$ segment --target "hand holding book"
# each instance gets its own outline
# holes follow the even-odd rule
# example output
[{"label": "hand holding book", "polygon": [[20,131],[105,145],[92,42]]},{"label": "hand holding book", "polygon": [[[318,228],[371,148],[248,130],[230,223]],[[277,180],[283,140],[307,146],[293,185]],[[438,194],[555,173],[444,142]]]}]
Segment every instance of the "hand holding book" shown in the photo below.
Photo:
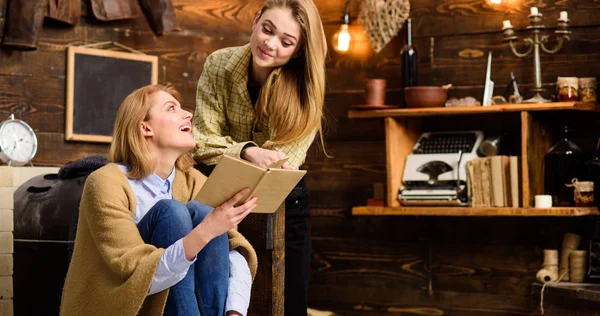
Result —
[{"label": "hand holding book", "polygon": [[223,234],[236,227],[250,212],[256,208],[257,198],[252,198],[245,203],[238,206],[240,200],[247,196],[250,191],[248,188],[245,188],[232,196],[229,200],[210,211],[206,216],[192,231],[191,233],[183,237],[182,241],[186,259],[191,260],[213,239]]},{"label": "hand holding book", "polygon": [[242,159],[233,156],[223,155],[206,182],[196,197],[195,200],[209,206],[216,207],[228,200],[235,194],[244,188],[250,188],[250,192],[235,205],[239,205],[244,203],[253,197],[258,197],[257,207],[252,211],[259,213],[270,213],[275,212],[296,185],[307,172],[303,170],[283,169],[279,168],[284,166],[286,161],[285,159],[280,160],[273,163],[267,168],[262,168]]},{"label": "hand holding book", "polygon": [[260,167],[267,168],[274,168],[272,165],[283,160],[282,164],[275,168],[292,169],[290,165],[286,162],[287,160],[282,152],[260,148],[260,147],[253,146],[245,149],[242,153],[241,157],[245,160],[251,162]]}]

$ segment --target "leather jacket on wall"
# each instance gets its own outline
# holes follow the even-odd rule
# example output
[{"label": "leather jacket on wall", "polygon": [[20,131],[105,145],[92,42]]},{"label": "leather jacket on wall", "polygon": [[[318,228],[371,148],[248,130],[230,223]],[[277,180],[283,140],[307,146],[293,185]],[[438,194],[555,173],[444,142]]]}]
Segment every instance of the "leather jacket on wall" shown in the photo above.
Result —
[{"label": "leather jacket on wall", "polygon": [[[72,25],[78,24],[81,16],[81,0],[0,0],[0,38],[2,38],[2,46],[20,50],[37,50],[36,42],[44,21],[44,16]],[[172,0],[136,0],[115,0],[91,0],[93,14],[99,21],[109,21],[135,18],[139,16],[141,8],[150,26],[155,34],[159,36],[167,32],[177,29],[177,25]]]},{"label": "leather jacket on wall", "polygon": [[96,18],[101,21],[108,21],[137,18],[140,14],[140,10],[138,5],[135,0],[91,0],[92,8],[93,13]]},{"label": "leather jacket on wall", "polygon": [[36,44],[37,37],[42,27],[45,13],[47,8],[47,0],[9,0],[8,3],[4,34],[2,45],[21,50],[37,50]]},{"label": "leather jacket on wall", "polygon": [[138,0],[136,4],[136,0],[92,0],[92,9],[95,17],[102,21],[110,21],[114,20],[135,18],[139,16],[140,6],[150,26],[155,34],[160,36],[169,31],[176,29],[176,19],[172,0]]},{"label": "leather jacket on wall", "polygon": [[159,36],[170,31],[178,29],[173,5],[171,0],[139,0],[139,3],[150,26],[155,34]]},{"label": "leather jacket on wall", "polygon": [[76,25],[79,23],[81,14],[81,0],[48,0],[48,5],[46,17],[65,23],[72,25]]}]

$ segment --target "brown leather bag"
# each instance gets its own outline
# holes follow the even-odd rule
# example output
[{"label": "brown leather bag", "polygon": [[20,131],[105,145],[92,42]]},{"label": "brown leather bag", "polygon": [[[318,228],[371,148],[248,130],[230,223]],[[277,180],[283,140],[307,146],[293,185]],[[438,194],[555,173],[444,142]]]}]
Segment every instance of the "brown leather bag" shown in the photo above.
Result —
[{"label": "brown leather bag", "polygon": [[159,36],[170,31],[178,29],[173,5],[171,0],[139,0],[139,3],[154,33]]},{"label": "brown leather bag", "polygon": [[127,19],[132,19],[138,17],[140,14],[140,10],[138,4],[133,0],[91,0],[92,6],[92,10],[94,15],[98,20],[105,21],[109,21]]},{"label": "brown leather bag", "polygon": [[81,14],[81,0],[48,0],[48,10],[46,16],[49,18],[65,23],[72,25],[75,25],[79,23]]},{"label": "brown leather bag", "polygon": [[47,7],[47,0],[9,0],[5,25],[5,32],[2,44],[4,46],[20,50],[37,50],[36,44],[38,35],[43,25],[43,22]]}]

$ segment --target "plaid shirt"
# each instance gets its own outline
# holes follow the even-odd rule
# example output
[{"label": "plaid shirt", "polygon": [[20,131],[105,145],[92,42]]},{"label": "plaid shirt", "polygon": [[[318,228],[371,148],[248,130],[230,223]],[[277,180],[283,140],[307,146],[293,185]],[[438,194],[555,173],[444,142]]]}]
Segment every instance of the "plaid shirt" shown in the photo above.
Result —
[{"label": "plaid shirt", "polygon": [[212,53],[205,62],[203,71],[198,82],[195,114],[193,118],[193,134],[196,141],[196,146],[193,152],[194,159],[207,165],[215,165],[222,154],[227,154],[239,157],[243,148],[248,144],[253,144],[265,149],[280,151],[285,154],[291,167],[297,170],[304,162],[307,151],[314,139],[316,131],[308,137],[282,144],[276,144],[270,141],[271,128],[257,128],[257,116],[247,88],[248,78],[248,68],[251,58],[250,44],[244,46],[225,48]]}]

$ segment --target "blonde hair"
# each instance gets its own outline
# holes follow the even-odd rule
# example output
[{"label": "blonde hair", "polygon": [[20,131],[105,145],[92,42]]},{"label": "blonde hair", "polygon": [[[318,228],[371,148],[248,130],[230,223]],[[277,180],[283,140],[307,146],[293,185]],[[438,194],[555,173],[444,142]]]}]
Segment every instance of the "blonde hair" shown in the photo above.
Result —
[{"label": "blonde hair", "polygon": [[[181,96],[178,91],[171,85],[150,85],[137,89],[124,99],[117,112],[113,132],[113,140],[111,144],[109,158],[111,162],[126,164],[130,169],[127,174],[128,178],[142,179],[151,174],[155,168],[156,162],[148,147],[147,141],[143,135],[140,127],[142,122],[148,121],[151,107],[150,97],[156,92],[163,91],[169,94],[179,101]],[[186,170],[193,165],[193,160],[188,153],[184,153],[176,160],[176,168],[182,170]]]},{"label": "blonde hair", "polygon": [[261,127],[268,123],[272,130],[271,141],[278,143],[283,143],[307,137],[311,135],[316,129],[319,133],[323,150],[324,144],[322,132],[323,110],[325,90],[325,60],[327,53],[327,43],[319,13],[312,0],[267,0],[261,11],[260,16],[269,9],[278,8],[288,8],[300,26],[302,37],[301,46],[293,58],[284,65],[272,71],[261,90],[256,107]]}]

